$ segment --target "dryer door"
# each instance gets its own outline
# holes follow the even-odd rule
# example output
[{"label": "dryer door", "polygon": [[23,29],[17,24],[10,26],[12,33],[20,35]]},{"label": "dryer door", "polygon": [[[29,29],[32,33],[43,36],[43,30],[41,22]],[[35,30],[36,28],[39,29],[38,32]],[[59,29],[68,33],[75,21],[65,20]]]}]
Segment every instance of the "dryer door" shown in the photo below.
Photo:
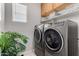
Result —
[{"label": "dryer door", "polygon": [[63,45],[63,41],[62,37],[59,32],[54,29],[47,29],[44,34],[44,38],[45,40],[46,46],[48,49],[54,51],[52,52],[56,52],[60,51]]},{"label": "dryer door", "polygon": [[34,31],[34,39],[36,43],[40,43],[41,38],[42,34],[41,30],[36,28]]}]

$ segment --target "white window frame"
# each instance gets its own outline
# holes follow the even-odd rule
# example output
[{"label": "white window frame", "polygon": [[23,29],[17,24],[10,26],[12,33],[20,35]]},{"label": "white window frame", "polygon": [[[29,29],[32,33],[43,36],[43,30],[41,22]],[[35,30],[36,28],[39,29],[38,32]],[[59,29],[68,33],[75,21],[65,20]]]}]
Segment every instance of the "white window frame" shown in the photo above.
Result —
[{"label": "white window frame", "polygon": [[0,3],[0,22],[2,19],[2,12],[3,8],[1,7],[3,7],[3,3]]},{"label": "white window frame", "polygon": [[[13,17],[12,21],[17,22],[21,22],[26,23],[27,21],[27,6],[19,3],[13,3],[12,6],[12,17]],[[17,16],[18,16],[18,17],[17,18]]]}]

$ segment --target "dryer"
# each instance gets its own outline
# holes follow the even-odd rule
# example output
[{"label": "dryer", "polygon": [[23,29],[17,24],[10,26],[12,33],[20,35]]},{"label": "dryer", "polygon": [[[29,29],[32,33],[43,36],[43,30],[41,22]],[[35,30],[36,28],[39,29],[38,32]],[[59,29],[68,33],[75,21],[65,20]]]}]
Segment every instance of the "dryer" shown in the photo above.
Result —
[{"label": "dryer", "polygon": [[38,24],[40,25],[35,25],[34,30],[34,51],[37,56],[44,56],[45,54],[44,50],[45,52],[44,47],[44,46],[42,38],[42,36],[44,29],[44,25],[42,24]]},{"label": "dryer", "polygon": [[45,56],[77,56],[78,54],[78,39],[77,41],[78,35],[78,28],[76,23],[72,21],[68,20],[65,21],[55,22],[52,26],[44,27],[44,37],[43,38],[45,42]]}]

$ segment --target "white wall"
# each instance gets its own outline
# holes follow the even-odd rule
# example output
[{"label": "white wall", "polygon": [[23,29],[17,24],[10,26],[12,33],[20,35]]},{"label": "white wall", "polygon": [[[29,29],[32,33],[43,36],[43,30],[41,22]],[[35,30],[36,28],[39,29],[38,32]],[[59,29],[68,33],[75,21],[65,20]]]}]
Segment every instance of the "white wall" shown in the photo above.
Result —
[{"label": "white wall", "polygon": [[0,32],[4,31],[4,22],[5,24],[4,19],[4,12],[5,14],[4,8],[4,4],[2,2],[1,11],[1,15],[0,26]]},{"label": "white wall", "polygon": [[27,18],[28,16],[27,23],[23,23],[15,22],[12,21],[12,4],[7,4],[6,2],[5,7],[5,16],[6,14],[5,19],[5,31],[11,31],[20,32],[24,34],[29,37],[29,41],[28,41],[26,53],[28,50],[32,50],[33,48],[32,42],[33,40],[33,35],[34,27],[35,25],[40,23],[41,15],[40,4],[34,4],[36,3],[32,4],[34,3],[25,4],[23,5],[27,5],[28,10],[27,13],[28,11]]}]

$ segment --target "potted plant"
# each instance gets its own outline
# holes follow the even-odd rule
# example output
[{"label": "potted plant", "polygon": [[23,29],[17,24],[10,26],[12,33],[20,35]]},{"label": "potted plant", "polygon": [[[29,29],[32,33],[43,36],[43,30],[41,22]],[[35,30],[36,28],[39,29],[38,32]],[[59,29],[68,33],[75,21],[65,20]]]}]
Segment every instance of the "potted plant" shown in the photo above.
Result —
[{"label": "potted plant", "polygon": [[[0,41],[1,55],[4,56],[17,56],[18,53],[24,51],[26,47],[25,45],[27,42],[28,37],[26,37],[26,36],[16,32],[1,32],[0,35]],[[18,38],[19,38],[19,39],[18,40]]]}]

